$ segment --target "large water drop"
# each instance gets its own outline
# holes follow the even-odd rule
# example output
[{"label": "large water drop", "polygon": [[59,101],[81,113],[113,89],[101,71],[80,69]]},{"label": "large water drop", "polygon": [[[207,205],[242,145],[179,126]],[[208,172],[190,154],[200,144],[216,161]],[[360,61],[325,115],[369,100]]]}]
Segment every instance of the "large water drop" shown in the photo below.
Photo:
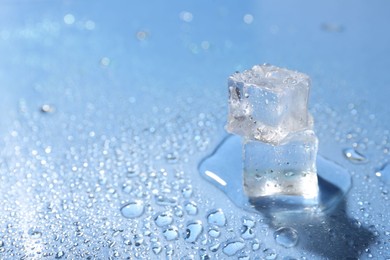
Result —
[{"label": "large water drop", "polygon": [[281,227],[274,232],[274,238],[277,243],[282,246],[286,248],[290,248],[295,246],[298,242],[298,233],[295,229],[288,227]]},{"label": "large water drop", "polygon": [[222,226],[226,225],[226,218],[224,212],[220,209],[217,209],[210,211],[207,217],[208,223],[211,225]]},{"label": "large water drop", "polygon": [[144,206],[142,202],[138,200],[131,202],[124,205],[120,210],[122,215],[127,218],[135,218],[139,217],[143,214],[144,210]]},{"label": "large water drop", "polygon": [[236,254],[237,252],[241,250],[245,247],[245,243],[243,241],[239,240],[233,240],[226,242],[222,250],[224,254],[229,255],[227,256],[232,256]]}]

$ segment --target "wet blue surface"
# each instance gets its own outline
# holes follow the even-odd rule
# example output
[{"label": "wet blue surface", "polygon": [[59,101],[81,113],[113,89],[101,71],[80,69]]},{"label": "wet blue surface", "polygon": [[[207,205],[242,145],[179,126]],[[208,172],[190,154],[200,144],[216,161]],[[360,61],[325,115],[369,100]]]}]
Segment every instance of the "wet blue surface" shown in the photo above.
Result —
[{"label": "wet blue surface", "polygon": [[[378,172],[390,159],[388,101],[390,94],[390,64],[389,1],[290,1],[249,1],[244,3],[235,1],[140,1],[107,3],[91,1],[16,1],[4,0],[0,5],[0,259],[81,258],[176,258],[186,257],[220,259],[230,256],[254,259],[291,256],[298,259],[389,258],[389,185],[387,171]],[[310,104],[320,142],[319,153],[349,170],[352,177],[352,188],[335,213],[324,218],[308,219],[301,217],[249,213],[237,207],[221,192],[198,175],[197,166],[201,159],[212,152],[223,137],[227,111],[227,77],[236,70],[242,70],[264,62],[310,74],[313,83]],[[299,237],[296,245],[289,248],[279,245],[272,232],[283,227],[295,228]],[[220,226],[208,221],[207,214],[220,209],[227,222]],[[120,208],[142,201],[143,210],[127,213],[135,218],[123,217]],[[363,162],[356,162],[342,153],[346,149],[354,149],[367,159]],[[156,224],[155,217],[164,213],[172,216],[173,222],[162,227]]]}]

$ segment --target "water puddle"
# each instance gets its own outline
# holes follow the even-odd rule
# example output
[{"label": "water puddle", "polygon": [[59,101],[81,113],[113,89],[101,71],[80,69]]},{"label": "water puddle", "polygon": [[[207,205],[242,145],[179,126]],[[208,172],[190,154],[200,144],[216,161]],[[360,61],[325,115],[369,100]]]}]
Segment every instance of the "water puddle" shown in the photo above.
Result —
[{"label": "water puddle", "polygon": [[351,178],[347,170],[335,163],[319,155],[317,157],[317,163],[319,194],[318,203],[306,203],[302,197],[300,202],[295,198],[292,204],[289,197],[282,200],[275,200],[274,198],[256,199],[250,198],[246,195],[243,189],[243,183],[242,172],[243,166],[241,137],[233,135],[228,135],[220,144],[211,155],[205,158],[199,165],[200,175],[222,191],[239,207],[247,211],[258,212],[264,209],[295,211],[300,210],[317,211],[322,212],[330,209],[336,206],[344,197],[351,186]]}]

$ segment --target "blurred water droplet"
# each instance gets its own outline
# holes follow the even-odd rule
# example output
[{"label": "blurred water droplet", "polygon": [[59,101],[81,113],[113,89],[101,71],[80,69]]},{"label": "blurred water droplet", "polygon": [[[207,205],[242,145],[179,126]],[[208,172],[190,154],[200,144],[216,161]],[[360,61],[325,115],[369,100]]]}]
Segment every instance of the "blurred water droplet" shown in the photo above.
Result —
[{"label": "blurred water droplet", "polygon": [[234,240],[230,241],[227,241],[222,250],[226,255],[231,256],[235,255],[238,251],[242,250],[245,246],[245,244],[243,241],[239,240]]},{"label": "blurred water droplet", "polygon": [[215,238],[219,237],[221,233],[219,229],[216,227],[212,228],[210,228],[208,232],[209,236]]},{"label": "blurred water droplet", "polygon": [[286,248],[290,248],[295,246],[297,244],[298,240],[298,233],[295,229],[288,227],[281,227],[274,232],[274,238],[277,243],[282,246]]},{"label": "blurred water droplet", "polygon": [[160,254],[161,250],[162,252],[162,247],[160,243],[158,242],[154,242],[152,245],[152,249],[153,253],[157,255]]},{"label": "blurred water droplet", "polygon": [[224,212],[223,213],[222,209],[216,209],[211,211],[210,211],[207,217],[208,222],[210,225],[223,226],[226,224],[226,218]]},{"label": "blurred water droplet", "polygon": [[55,258],[58,259],[62,258],[65,254],[63,251],[60,251],[56,253]]},{"label": "blurred water droplet", "polygon": [[31,238],[36,239],[40,238],[42,236],[42,232],[36,228],[34,227],[32,228],[30,228],[28,232],[28,234],[29,234]]},{"label": "blurred water droplet", "polygon": [[155,216],[154,220],[157,226],[161,227],[169,225],[173,222],[173,217],[171,213],[167,212],[162,212],[164,213],[160,213]]},{"label": "blurred water droplet", "polygon": [[254,241],[253,239],[252,246],[252,250],[255,251],[259,250],[260,248],[260,243],[256,238]]},{"label": "blurred water droplet", "polygon": [[192,193],[193,192],[192,187],[191,185],[186,185],[188,186],[185,186],[182,190],[183,197],[187,199],[191,197]]},{"label": "blurred water droplet", "polygon": [[53,113],[55,111],[54,107],[48,104],[43,104],[45,105],[42,105],[40,109],[42,113]]},{"label": "blurred water droplet", "polygon": [[169,244],[165,246],[166,255],[168,259],[172,259],[171,258],[174,254],[174,252],[173,245]]},{"label": "blurred water droplet", "polygon": [[159,196],[155,196],[156,204],[160,205],[161,206],[172,206],[176,205],[177,201],[177,198],[175,197],[169,197],[162,195],[157,195]]},{"label": "blurred water droplet", "polygon": [[352,148],[346,148],[348,149],[344,149],[343,152],[344,156],[350,161],[354,163],[366,163],[368,161],[366,157],[364,155]]},{"label": "blurred water droplet", "polygon": [[219,243],[218,243],[211,245],[209,248],[209,249],[211,252],[215,252],[219,250],[217,249],[219,249],[221,244]]},{"label": "blurred water droplet", "polygon": [[198,210],[197,206],[195,202],[190,201],[185,204],[185,209],[188,215],[196,215],[198,211]]},{"label": "blurred water droplet", "polygon": [[172,163],[172,164],[177,162],[178,161],[178,157],[176,153],[168,153],[165,158],[166,158],[167,162]]},{"label": "blurred water droplet", "polygon": [[265,249],[263,251],[264,255],[264,259],[269,260],[273,260],[277,258],[277,254],[275,250],[270,248]]},{"label": "blurred water droplet", "polygon": [[200,221],[195,221],[187,224],[186,230],[184,238],[186,242],[188,242],[192,243],[196,241],[202,232],[203,230],[202,222]]},{"label": "blurred water droplet", "polygon": [[246,240],[253,239],[255,236],[255,234],[252,228],[245,225],[243,225],[241,231],[241,237]]},{"label": "blurred water droplet", "polygon": [[177,227],[173,226],[168,228],[163,231],[163,234],[167,241],[170,241],[178,239],[179,235],[179,233]]},{"label": "blurred water droplet", "polygon": [[385,163],[380,169],[375,172],[375,175],[378,177],[380,177],[380,180],[387,184],[390,184],[390,165],[389,163]]},{"label": "blurred water droplet", "polygon": [[123,216],[127,218],[134,218],[139,217],[143,214],[144,210],[144,206],[142,202],[137,200],[138,201],[135,201],[125,204],[120,210]]}]

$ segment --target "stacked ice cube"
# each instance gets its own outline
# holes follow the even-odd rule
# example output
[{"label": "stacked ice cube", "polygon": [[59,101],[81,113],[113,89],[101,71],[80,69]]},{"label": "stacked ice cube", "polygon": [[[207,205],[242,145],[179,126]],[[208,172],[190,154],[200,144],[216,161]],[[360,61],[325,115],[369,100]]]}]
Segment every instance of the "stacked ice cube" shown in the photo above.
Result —
[{"label": "stacked ice cube", "polygon": [[266,196],[284,195],[289,196],[300,196],[306,199],[316,199],[318,192],[316,158],[318,147],[318,140],[313,130],[313,120],[307,109],[308,98],[310,87],[310,78],[305,74],[266,64],[255,66],[250,70],[240,73],[236,73],[229,77],[229,114],[226,128],[229,132],[243,137],[244,168],[244,189],[248,196],[255,198]]}]

